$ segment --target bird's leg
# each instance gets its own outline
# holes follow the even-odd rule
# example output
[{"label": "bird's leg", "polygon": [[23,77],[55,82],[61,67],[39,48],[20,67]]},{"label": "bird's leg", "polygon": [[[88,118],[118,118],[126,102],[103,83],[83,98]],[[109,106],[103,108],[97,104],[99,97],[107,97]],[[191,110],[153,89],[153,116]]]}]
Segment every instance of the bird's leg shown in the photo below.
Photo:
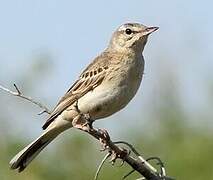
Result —
[{"label": "bird's leg", "polygon": [[[103,151],[107,149],[108,149],[107,144],[108,141],[110,141],[110,137],[107,131],[108,130],[102,129],[95,130],[93,127],[93,124],[94,120],[92,120],[89,113],[82,113],[79,108],[78,105],[78,100],[76,100],[76,103],[74,105],[75,110],[78,112],[78,115],[74,118],[72,122],[73,126],[74,127],[81,130],[85,131],[91,134],[95,134],[99,137],[99,141],[100,141],[102,145],[102,149],[101,150]],[[115,157],[114,159],[116,159]],[[114,161],[113,159],[112,161]]]},{"label": "bird's leg", "polygon": [[78,99],[76,99],[74,106],[75,110],[80,114],[81,114],[81,112],[79,108],[78,107]]},{"label": "bird's leg", "polygon": [[109,150],[108,151],[111,156],[111,160],[110,161],[113,165],[118,157],[119,159],[119,155],[114,151],[109,148],[110,137],[106,129],[96,129],[92,126],[94,121],[91,118],[89,113],[82,113],[78,107],[78,103],[76,100],[75,106],[74,104],[75,109],[78,113],[78,115],[74,118],[72,122],[73,126],[74,127],[81,130],[86,132],[97,138],[100,142],[102,146],[101,151]]},{"label": "bird's leg", "polygon": [[86,122],[85,121],[82,117],[82,114],[78,114],[72,121],[72,123],[73,127],[84,131],[88,131],[88,127],[86,126],[85,125]]},{"label": "bird's leg", "polygon": [[93,124],[94,120],[92,120],[89,113],[85,113],[87,114],[83,114],[83,118],[84,118],[86,122],[82,125],[87,126],[88,126],[89,129],[93,129]]},{"label": "bird's leg", "polygon": [[94,121],[91,118],[89,114],[89,113],[84,114],[84,113],[81,112],[78,106],[78,100],[76,100],[76,104],[75,102],[74,107],[78,114],[73,120],[72,122],[73,126],[74,127],[78,129],[80,129],[84,131],[88,131],[94,127],[92,125]]}]

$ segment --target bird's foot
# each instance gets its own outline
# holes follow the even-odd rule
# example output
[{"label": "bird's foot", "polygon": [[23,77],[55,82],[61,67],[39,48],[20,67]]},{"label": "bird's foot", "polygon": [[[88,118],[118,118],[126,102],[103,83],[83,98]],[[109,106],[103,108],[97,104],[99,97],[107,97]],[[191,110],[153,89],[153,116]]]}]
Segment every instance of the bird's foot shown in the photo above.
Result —
[{"label": "bird's foot", "polygon": [[84,117],[85,123],[83,125],[88,127],[89,129],[93,129],[93,124],[94,120],[92,120],[89,113],[85,114],[83,114],[83,119]]},{"label": "bird's foot", "polygon": [[79,113],[79,115],[74,118],[72,122],[73,127],[74,127],[81,130],[89,132],[92,128],[93,130],[93,126],[92,125],[94,121],[91,119],[89,113],[85,114]]},{"label": "bird's foot", "polygon": [[99,140],[102,146],[101,151],[106,151],[104,150],[108,149],[107,142],[110,141],[110,137],[106,129],[98,129],[99,136]]},{"label": "bird's foot", "polygon": [[81,130],[89,132],[93,127],[92,125],[94,121],[91,118],[89,113],[84,114],[84,113],[81,112],[78,106],[78,100],[76,100],[76,103],[74,105],[75,110],[78,112],[78,115],[74,118],[72,122],[73,126],[74,127]]}]

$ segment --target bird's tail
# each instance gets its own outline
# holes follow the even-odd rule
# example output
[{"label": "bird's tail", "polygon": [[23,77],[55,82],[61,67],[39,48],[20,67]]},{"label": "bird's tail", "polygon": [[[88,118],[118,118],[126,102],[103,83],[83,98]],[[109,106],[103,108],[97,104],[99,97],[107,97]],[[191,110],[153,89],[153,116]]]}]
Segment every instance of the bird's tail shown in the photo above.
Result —
[{"label": "bird's tail", "polygon": [[24,170],[29,164],[44,148],[64,130],[69,129],[67,128],[71,126],[67,126],[66,128],[55,127],[46,129],[44,133],[34,141],[17,154],[10,162],[10,165],[11,169],[18,169],[18,172],[20,172]]}]

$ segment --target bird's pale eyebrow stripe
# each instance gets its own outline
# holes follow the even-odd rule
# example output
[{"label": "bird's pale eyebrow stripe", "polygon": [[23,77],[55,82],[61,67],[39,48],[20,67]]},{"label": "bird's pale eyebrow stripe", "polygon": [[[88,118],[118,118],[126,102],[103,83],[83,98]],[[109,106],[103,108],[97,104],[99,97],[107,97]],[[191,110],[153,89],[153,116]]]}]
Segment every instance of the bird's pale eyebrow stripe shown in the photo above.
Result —
[{"label": "bird's pale eyebrow stripe", "polygon": [[132,28],[134,25],[130,23],[126,23],[128,24],[125,24],[121,26],[120,26],[119,30],[125,29],[129,27],[130,28]]},{"label": "bird's pale eyebrow stripe", "polygon": [[131,23],[127,23],[123,25],[126,26],[133,26],[131,27],[135,26]]}]

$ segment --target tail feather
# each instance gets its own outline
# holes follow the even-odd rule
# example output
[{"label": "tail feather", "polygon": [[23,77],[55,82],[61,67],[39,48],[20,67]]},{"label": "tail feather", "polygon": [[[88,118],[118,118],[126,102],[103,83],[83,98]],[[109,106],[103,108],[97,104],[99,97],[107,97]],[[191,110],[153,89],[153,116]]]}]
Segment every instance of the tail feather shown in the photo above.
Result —
[{"label": "tail feather", "polygon": [[72,127],[72,123],[68,122],[70,121],[65,120],[60,116],[58,116],[48,127],[44,132],[43,134],[30,144],[21,151],[10,161],[10,165],[11,169],[18,169],[19,172],[23,171],[29,164],[45,147],[62,132]]},{"label": "tail feather", "polygon": [[48,145],[57,135],[53,136],[49,136],[49,138],[46,138],[48,132],[43,134],[33,142],[26,147],[21,151],[10,161],[10,165],[11,169],[18,169],[18,173],[19,172],[23,171],[32,160]]}]

